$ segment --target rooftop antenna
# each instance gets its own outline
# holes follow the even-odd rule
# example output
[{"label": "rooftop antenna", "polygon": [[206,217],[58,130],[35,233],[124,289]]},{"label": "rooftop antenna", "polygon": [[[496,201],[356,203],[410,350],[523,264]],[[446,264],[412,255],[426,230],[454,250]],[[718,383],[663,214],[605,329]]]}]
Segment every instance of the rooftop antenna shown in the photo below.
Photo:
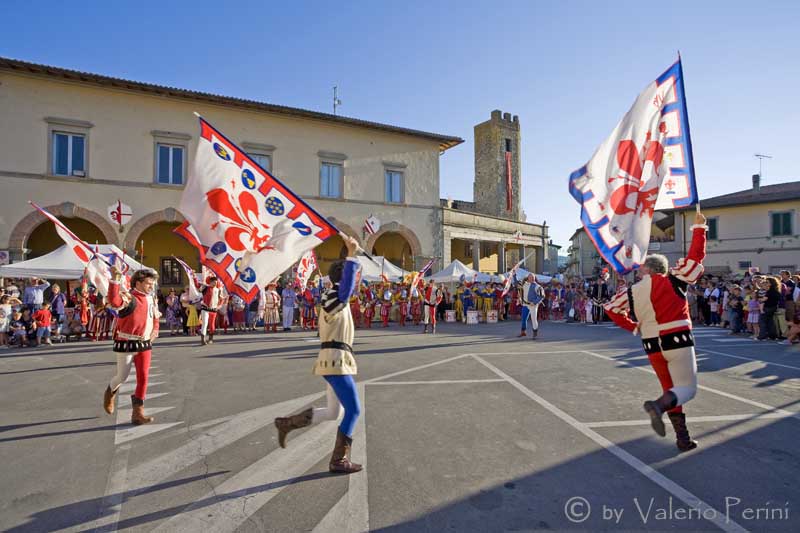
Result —
[{"label": "rooftop antenna", "polygon": [[759,177],[762,177],[762,163],[763,159],[772,159],[772,156],[757,153],[753,156],[759,159]]},{"label": "rooftop antenna", "polygon": [[338,86],[334,86],[333,89],[333,113],[335,117],[337,111],[337,107],[342,105],[342,101],[338,98],[337,93]]}]

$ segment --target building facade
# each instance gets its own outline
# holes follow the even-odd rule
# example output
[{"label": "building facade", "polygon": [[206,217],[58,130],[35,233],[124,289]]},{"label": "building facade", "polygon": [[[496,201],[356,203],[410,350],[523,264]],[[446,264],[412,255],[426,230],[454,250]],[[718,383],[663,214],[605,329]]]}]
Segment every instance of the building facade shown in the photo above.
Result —
[{"label": "building facade", "polygon": [[[0,58],[0,176],[4,193],[0,200],[0,249],[7,249],[13,262],[42,255],[62,245],[51,224],[27,204],[30,199],[54,213],[88,243],[114,243],[161,273],[163,286],[186,283],[171,256],[182,257],[197,266],[196,250],[171,231],[184,219],[176,209],[191,166],[199,131],[196,110],[345,233],[356,237],[363,247],[405,268],[416,268],[432,257],[443,257],[442,214],[439,198],[439,155],[463,140],[459,138],[286,107],[142,83]],[[346,252],[340,237],[334,236],[316,249],[323,269]],[[106,210],[119,200],[131,207],[133,217],[123,226],[110,219]],[[363,232],[364,220],[373,214],[383,222],[377,234]]]},{"label": "building facade", "polygon": [[[761,186],[759,175],[754,175],[751,189],[701,200],[700,205],[708,221],[706,271],[713,274],[743,274],[752,268],[764,272],[776,273],[781,270],[795,271],[800,268],[800,181]],[[694,208],[673,211],[675,239],[651,243],[649,250],[666,255],[672,263],[685,254],[691,241],[690,227],[693,222]]]}]

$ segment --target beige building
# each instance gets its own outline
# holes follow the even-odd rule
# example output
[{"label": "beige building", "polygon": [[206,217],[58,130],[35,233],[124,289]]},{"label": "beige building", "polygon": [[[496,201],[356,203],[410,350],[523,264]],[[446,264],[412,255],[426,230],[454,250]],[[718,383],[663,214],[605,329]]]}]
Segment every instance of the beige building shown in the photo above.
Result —
[{"label": "beige building", "polygon": [[[800,267],[800,182],[793,182],[761,186],[759,175],[754,175],[751,189],[701,200],[700,204],[708,222],[706,271],[715,274],[744,274],[750,267],[758,268],[760,272],[777,272],[784,269],[795,271]],[[673,211],[675,225],[673,233],[679,238],[652,243],[649,250],[666,255],[672,263],[684,255],[691,241],[690,227],[693,222],[694,208]]]},{"label": "beige building", "polygon": [[569,257],[565,274],[568,277],[579,276],[577,277],[587,278],[595,276],[599,274],[605,264],[588,235],[583,227],[579,227],[570,238],[570,245],[567,251]]},{"label": "beige building", "polygon": [[[13,262],[47,253],[61,245],[52,225],[26,203],[31,199],[60,217],[87,242],[114,243],[138,257],[144,249],[142,261],[160,271],[164,285],[181,283],[181,273],[170,256],[181,256],[195,264],[198,260],[193,248],[171,232],[183,219],[176,210],[198,140],[199,126],[193,111],[199,112],[339,228],[358,239],[364,247],[410,270],[432,257],[446,258],[441,219],[451,220],[439,204],[439,155],[464,141],[459,138],[281,106],[154,85],[0,58],[0,177],[3,193],[0,202],[0,249],[7,249]],[[323,266],[345,253],[339,236],[327,240],[317,251]],[[132,219],[122,226],[110,220],[106,210],[120,199],[132,208]],[[383,221],[379,232],[367,236],[361,227],[371,214]]]},{"label": "beige building", "polygon": [[[762,272],[795,271],[800,269],[800,182],[793,182],[761,186],[759,175],[754,175],[751,189],[700,200],[702,210],[708,221],[706,273],[717,275],[731,274],[742,275],[752,267]],[[692,238],[690,227],[693,223],[695,207],[685,209],[655,212],[649,252],[664,254],[672,264],[687,254]],[[568,275],[594,276],[603,263],[583,228],[579,228],[570,239]]]}]

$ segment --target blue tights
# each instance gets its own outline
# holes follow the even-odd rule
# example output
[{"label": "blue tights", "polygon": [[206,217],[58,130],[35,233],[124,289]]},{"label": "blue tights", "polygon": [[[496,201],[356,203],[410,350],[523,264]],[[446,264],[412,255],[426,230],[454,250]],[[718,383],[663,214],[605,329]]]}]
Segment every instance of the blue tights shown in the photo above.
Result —
[{"label": "blue tights", "polygon": [[333,389],[339,401],[344,409],[344,416],[338,428],[347,436],[352,437],[356,422],[361,412],[361,407],[355,381],[352,375],[327,375],[323,377]]}]

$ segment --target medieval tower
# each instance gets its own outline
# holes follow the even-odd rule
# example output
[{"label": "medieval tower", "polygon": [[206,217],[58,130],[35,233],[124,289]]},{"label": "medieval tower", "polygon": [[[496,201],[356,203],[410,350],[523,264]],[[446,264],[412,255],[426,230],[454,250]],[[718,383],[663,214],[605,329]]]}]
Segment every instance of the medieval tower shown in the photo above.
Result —
[{"label": "medieval tower", "polygon": [[475,170],[474,201],[478,212],[497,217],[518,221],[522,221],[521,196],[520,141],[520,125],[518,116],[493,110],[489,120],[474,127]]}]

